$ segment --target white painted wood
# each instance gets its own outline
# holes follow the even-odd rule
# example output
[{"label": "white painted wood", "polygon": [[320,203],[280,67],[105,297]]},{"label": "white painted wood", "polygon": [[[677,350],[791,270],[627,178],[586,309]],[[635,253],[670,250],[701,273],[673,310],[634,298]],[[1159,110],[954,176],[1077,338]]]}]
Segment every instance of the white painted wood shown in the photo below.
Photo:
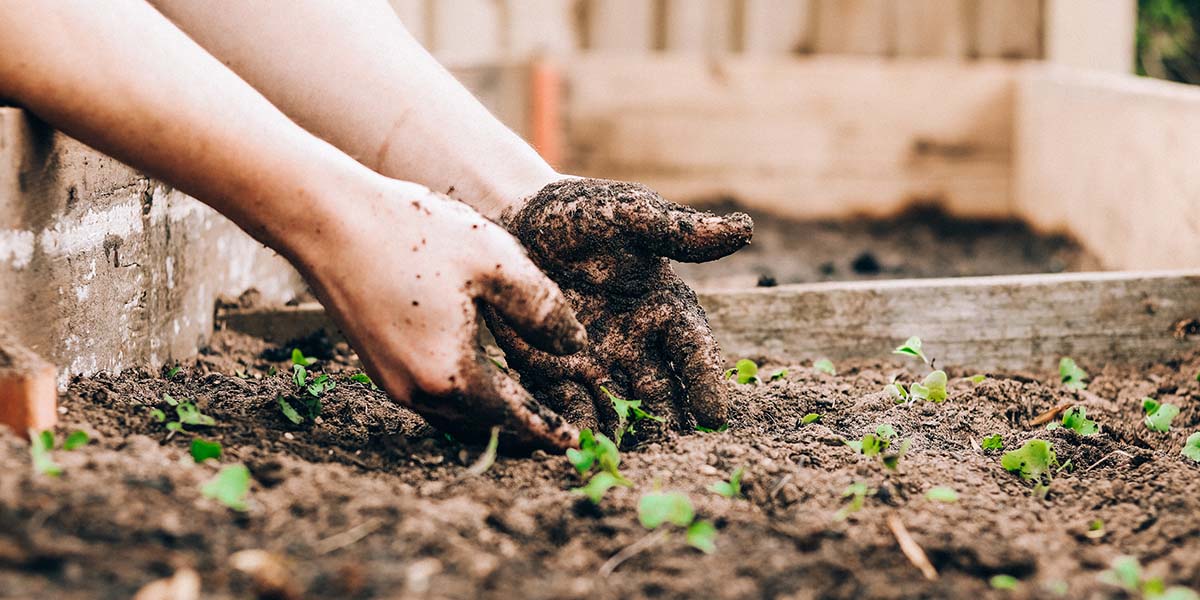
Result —
[{"label": "white painted wood", "polygon": [[1157,80],[1101,72],[1037,66],[1028,68],[1020,78],[1017,115],[1017,146],[1015,174],[1015,203],[1020,214],[1042,229],[1070,231],[1110,269],[1185,268],[1200,267],[1200,177],[1196,177],[1196,161],[1200,153],[1200,88]]},{"label": "white painted wood", "polygon": [[575,3],[570,0],[504,0],[503,10],[506,55],[511,59],[521,60],[541,55],[558,55],[571,54],[581,47],[581,33],[578,28],[578,20],[575,15]]},{"label": "white painted wood", "polygon": [[653,49],[655,44],[655,3],[649,0],[580,0],[584,3],[587,33],[587,49],[600,52],[645,53]]},{"label": "white painted wood", "polygon": [[498,0],[438,0],[429,4],[431,15],[431,25],[430,38],[427,45],[441,62],[451,67],[498,63],[503,55],[501,27],[501,6]]},{"label": "white painted wood", "polygon": [[[916,200],[941,200],[950,210],[964,214],[1001,216],[1012,211],[1009,197],[1014,66],[1004,63],[957,63],[934,60],[892,60],[822,57],[771,60],[733,57],[718,61],[682,56],[667,56],[624,61],[615,57],[580,57],[564,66],[569,93],[566,127],[573,171],[588,175],[640,181],[679,201],[732,196],[750,206],[798,217],[843,216],[855,212],[888,213]],[[637,90],[636,95],[613,90]]]},{"label": "white painted wood", "polygon": [[812,0],[743,0],[741,20],[743,24],[741,49],[748,55],[787,55],[812,51]]},{"label": "white painted wood", "polygon": [[1118,73],[1132,73],[1134,64],[1137,0],[1046,0],[1045,15],[1046,41],[1046,57],[1049,61],[1072,67],[1096,69]]},{"label": "white painted wood", "polygon": [[1039,58],[1042,54],[1042,0],[975,0],[976,32],[974,51],[979,57],[990,58],[1028,59]]},{"label": "white painted wood", "polygon": [[888,55],[895,51],[895,28],[892,0],[817,0],[816,15],[815,49],[818,53],[843,54]]},{"label": "white painted wood", "polygon": [[893,5],[896,23],[896,55],[904,56],[963,58],[967,55],[969,43],[968,28],[969,0],[898,0]]},{"label": "white painted wood", "polygon": [[728,52],[734,49],[735,0],[665,0],[664,27],[664,48],[669,51],[707,53],[719,53]]}]

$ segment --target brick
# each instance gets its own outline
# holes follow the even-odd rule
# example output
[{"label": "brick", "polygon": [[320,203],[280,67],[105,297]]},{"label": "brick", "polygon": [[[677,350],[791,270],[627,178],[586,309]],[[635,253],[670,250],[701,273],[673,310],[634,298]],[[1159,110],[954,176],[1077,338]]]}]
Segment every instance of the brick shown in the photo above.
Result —
[{"label": "brick", "polygon": [[53,427],[57,418],[57,405],[56,368],[36,354],[18,343],[10,336],[0,334],[0,424],[6,425],[22,436],[27,436],[29,429],[42,430]]}]

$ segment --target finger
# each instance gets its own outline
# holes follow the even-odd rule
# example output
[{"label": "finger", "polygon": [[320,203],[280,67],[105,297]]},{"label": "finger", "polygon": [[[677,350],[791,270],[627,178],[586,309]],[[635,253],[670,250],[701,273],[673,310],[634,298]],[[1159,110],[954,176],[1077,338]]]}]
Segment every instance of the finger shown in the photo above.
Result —
[{"label": "finger", "polygon": [[632,230],[644,246],[658,255],[685,262],[704,262],[714,260],[732,253],[750,242],[753,231],[753,220],[745,213],[734,213],[724,216],[703,212],[665,200],[650,188],[637,184],[610,184],[620,190],[613,208],[618,214],[618,222]]},{"label": "finger", "polygon": [[726,386],[721,378],[721,360],[719,347],[711,332],[702,308],[696,303],[687,303],[679,309],[671,319],[666,322],[663,332],[664,353],[673,366],[684,388],[685,407],[702,426],[715,428],[724,424],[728,417],[728,403]]},{"label": "finger", "polygon": [[547,277],[519,250],[514,249],[514,256],[503,262],[497,262],[478,284],[478,295],[535,348],[560,355],[572,354],[583,348],[587,340],[586,332],[557,285]]},{"label": "finger", "polygon": [[681,428],[683,419],[675,408],[674,401],[678,396],[675,382],[666,365],[656,356],[648,356],[630,373],[634,398],[642,402],[641,408],[651,415],[664,419],[663,426],[677,429]]},{"label": "finger", "polygon": [[556,412],[576,428],[596,430],[599,424],[596,408],[591,395],[585,387],[573,381],[561,381],[534,392],[534,396],[551,409]]}]

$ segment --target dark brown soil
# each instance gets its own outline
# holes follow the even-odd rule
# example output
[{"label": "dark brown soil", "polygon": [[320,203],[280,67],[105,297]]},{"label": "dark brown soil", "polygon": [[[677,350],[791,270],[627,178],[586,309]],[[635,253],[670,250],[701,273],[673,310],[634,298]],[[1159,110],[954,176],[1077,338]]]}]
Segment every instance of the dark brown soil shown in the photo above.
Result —
[{"label": "dark brown soil", "polygon": [[[893,375],[917,371],[900,361],[841,365],[838,377],[793,365],[785,382],[730,387],[733,402],[728,432],[674,436],[624,452],[622,467],[637,489],[614,489],[597,509],[568,490],[582,483],[562,456],[502,457],[480,477],[465,474],[480,449],[460,447],[365,385],[348,381],[353,360],[344,347],[321,352],[339,385],[327,397],[321,423],[296,427],[282,417],[275,398],[290,391],[282,361],[286,352],[223,333],[213,350],[168,381],[158,372],[77,380],[63,397],[61,435],[80,427],[96,438],[84,449],[54,452],[65,473],[57,479],[32,472],[27,443],[0,431],[0,596],[20,598],[127,598],[142,586],[186,566],[199,572],[205,597],[249,597],[252,583],[228,564],[233,551],[263,548],[290,564],[292,584],[307,597],[468,598],[751,598],[1052,597],[1064,588],[1068,597],[1120,597],[1096,577],[1119,553],[1139,556],[1152,576],[1200,589],[1200,466],[1179,456],[1186,435],[1200,429],[1200,356],[1143,368],[1084,364],[1095,376],[1085,395],[1057,386],[1055,374],[994,374],[978,385],[962,378],[969,370],[951,369],[951,398],[944,404],[895,405],[880,391]],[[148,415],[164,394],[192,399],[219,424],[196,431],[225,445],[223,462],[248,464],[254,478],[247,513],[238,513],[201,496],[199,488],[219,467],[195,464],[186,451],[191,434],[172,437]],[[655,487],[689,493],[700,514],[718,526],[717,552],[704,556],[674,534],[624,562],[607,578],[596,572],[610,557],[646,536],[635,515],[639,495]],[[998,453],[983,453],[971,441],[999,432],[1010,449],[1033,437],[1049,440],[1068,469],[1058,474],[1046,499],[1032,497],[1030,486],[1001,468]],[[842,438],[859,438],[885,422],[914,444],[895,473],[844,446]],[[1094,437],[1025,427],[1028,419],[1068,399],[1081,402],[1104,429]],[[941,575],[927,582],[901,552],[885,520],[898,515]],[[1148,394],[1183,408],[1170,434],[1151,433],[1140,422],[1140,399]],[[849,520],[835,521],[845,488],[858,480],[877,490]],[[737,467],[745,467],[745,499],[728,500],[705,490]],[[936,504],[924,496],[932,486],[951,486],[961,495],[956,504]],[[987,580],[998,573],[1020,579],[1016,592],[991,591]],[[1088,537],[1089,523],[1103,519],[1103,536]],[[799,424],[809,411],[824,415],[818,423]]]},{"label": "dark brown soil", "polygon": [[729,257],[705,265],[677,264],[675,269],[685,280],[701,289],[732,289],[764,284],[782,284],[870,279],[953,277],[1097,270],[1102,267],[1098,260],[1073,240],[1063,236],[1038,234],[1021,221],[952,218],[936,207],[919,206],[890,218],[869,218],[799,221],[746,210],[733,202],[721,202],[702,207],[720,213],[739,209],[750,214],[756,224],[752,244]]}]

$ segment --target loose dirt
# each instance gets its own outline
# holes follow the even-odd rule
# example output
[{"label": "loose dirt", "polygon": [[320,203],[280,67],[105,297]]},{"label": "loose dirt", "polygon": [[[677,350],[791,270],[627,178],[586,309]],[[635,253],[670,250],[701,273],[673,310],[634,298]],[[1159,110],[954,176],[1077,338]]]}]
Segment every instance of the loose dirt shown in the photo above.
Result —
[{"label": "loose dirt", "polygon": [[733,201],[707,204],[701,208],[719,213],[740,210],[749,213],[756,224],[752,244],[731,256],[704,265],[676,264],[676,271],[689,283],[701,289],[735,289],[749,286],[850,280],[974,276],[1100,270],[1102,264],[1070,237],[1038,234],[1019,220],[957,219],[935,207],[919,206],[892,217],[837,220],[790,220],[746,210]]},{"label": "loose dirt", "polygon": [[[276,397],[291,393],[285,349],[223,332],[209,351],[168,380],[163,373],[134,372],[76,380],[63,396],[59,438],[76,428],[90,432],[95,441],[81,449],[53,453],[65,472],[58,479],[32,472],[28,445],[10,432],[0,433],[0,597],[126,598],[151,581],[190,567],[199,573],[204,597],[253,597],[252,580],[229,565],[234,551],[262,548],[287,565],[292,591],[313,598],[746,598],[1057,597],[1120,597],[1097,577],[1120,553],[1139,556],[1150,575],[1200,589],[1200,465],[1179,456],[1186,436],[1200,429],[1200,355],[1147,367],[1083,364],[1095,376],[1085,394],[1063,389],[1054,373],[993,373],[982,383],[969,382],[970,369],[951,368],[950,399],[944,404],[895,405],[881,390],[894,375],[910,381],[920,371],[902,360],[838,365],[838,376],[817,373],[808,365],[790,365],[787,380],[761,385],[729,385],[733,401],[728,432],[673,435],[624,451],[622,470],[638,487],[613,489],[598,508],[569,490],[583,483],[562,456],[502,457],[481,476],[466,476],[481,450],[456,445],[367,385],[350,381],[354,358],[344,346],[306,345],[339,384],[326,398],[320,424],[293,425],[282,416]],[[676,531],[625,561],[607,578],[597,572],[611,556],[647,537],[635,514],[639,496],[654,488],[684,491],[719,530],[716,553],[705,555],[687,546]],[[998,432],[1009,450],[1034,437],[1051,441],[1064,465],[1045,500],[1032,496],[1030,485],[1001,469],[999,453],[979,451],[973,442]],[[199,488],[218,471],[218,464],[194,464],[186,449],[194,434],[223,443],[222,464],[245,463],[253,475],[248,511],[240,514],[202,496]],[[913,444],[895,472],[843,444],[887,423]],[[194,400],[218,425],[172,436],[149,415],[165,394]],[[1103,428],[1097,436],[1025,426],[1031,418],[1065,401],[1079,402]],[[1183,408],[1170,434],[1152,433],[1141,424],[1141,398],[1149,395]],[[886,521],[897,516],[941,575],[927,581],[902,553]],[[856,481],[875,489],[862,510],[836,522],[845,488]],[[725,499],[705,490],[737,467],[745,467],[744,499]],[[961,500],[942,505],[924,497],[932,486],[954,487]],[[1000,573],[1020,580],[1015,592],[992,591],[987,580]],[[1103,520],[1103,533],[1088,535],[1091,522]],[[815,424],[800,423],[810,411],[823,415]]]}]

